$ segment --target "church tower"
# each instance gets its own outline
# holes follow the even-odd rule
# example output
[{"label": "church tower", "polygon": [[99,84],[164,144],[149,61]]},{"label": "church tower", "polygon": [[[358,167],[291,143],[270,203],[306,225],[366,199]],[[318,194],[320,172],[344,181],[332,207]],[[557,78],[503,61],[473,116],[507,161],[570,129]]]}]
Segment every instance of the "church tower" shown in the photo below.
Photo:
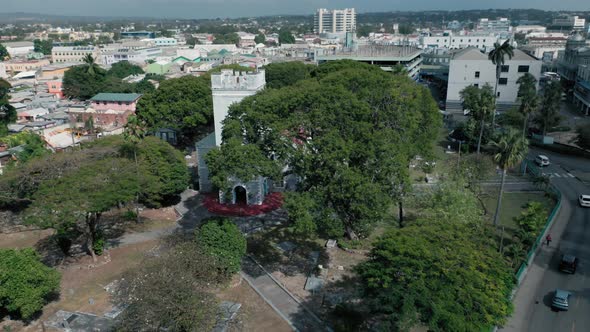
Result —
[{"label": "church tower", "polygon": [[229,69],[211,75],[211,83],[213,102],[215,133],[215,143],[218,148],[221,144],[222,130],[222,122],[227,117],[229,107],[234,103],[238,103],[246,97],[254,95],[265,87],[265,74],[264,70],[253,72],[239,72]]}]

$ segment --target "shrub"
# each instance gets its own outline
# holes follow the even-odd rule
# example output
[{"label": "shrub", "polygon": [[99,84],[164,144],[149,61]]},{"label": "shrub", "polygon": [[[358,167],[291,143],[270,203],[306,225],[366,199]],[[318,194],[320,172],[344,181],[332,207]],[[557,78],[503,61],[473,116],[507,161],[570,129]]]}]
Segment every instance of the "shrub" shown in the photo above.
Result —
[{"label": "shrub", "polygon": [[42,309],[52,295],[59,291],[61,275],[57,271],[42,264],[37,253],[31,248],[19,250],[17,249],[0,249],[0,311],[6,311],[9,313],[17,315],[26,320],[30,319],[35,313]]},{"label": "shrub", "polygon": [[241,267],[241,259],[246,253],[246,239],[236,225],[226,218],[211,218],[196,231],[196,238],[197,242],[207,253],[217,257],[224,266],[226,274],[233,274],[239,271]]}]

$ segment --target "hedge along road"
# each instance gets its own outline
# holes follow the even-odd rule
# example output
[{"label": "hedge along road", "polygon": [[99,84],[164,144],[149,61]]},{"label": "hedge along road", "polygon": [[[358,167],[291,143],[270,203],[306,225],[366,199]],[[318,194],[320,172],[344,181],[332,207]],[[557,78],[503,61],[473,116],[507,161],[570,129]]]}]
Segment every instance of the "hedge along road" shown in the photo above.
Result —
[{"label": "hedge along road", "polygon": [[[515,312],[501,331],[533,331],[537,332],[548,331],[586,331],[590,324],[590,256],[590,246],[584,245],[590,238],[590,208],[581,208],[578,203],[578,196],[582,193],[590,193],[590,187],[584,184],[577,179],[569,177],[552,177],[551,182],[562,194],[562,206],[550,231],[553,240],[549,247],[542,246],[529,271],[514,297]],[[529,156],[532,160],[536,154],[541,153],[547,155],[553,163],[549,166],[543,169],[543,173],[563,173],[575,169],[583,171],[590,171],[590,160],[567,156],[544,151],[532,150]],[[570,303],[570,310],[565,312],[553,312],[550,306],[555,288],[567,290],[573,293]],[[557,270],[561,256],[565,252],[576,255],[580,260],[577,272],[573,275],[563,273]]]}]

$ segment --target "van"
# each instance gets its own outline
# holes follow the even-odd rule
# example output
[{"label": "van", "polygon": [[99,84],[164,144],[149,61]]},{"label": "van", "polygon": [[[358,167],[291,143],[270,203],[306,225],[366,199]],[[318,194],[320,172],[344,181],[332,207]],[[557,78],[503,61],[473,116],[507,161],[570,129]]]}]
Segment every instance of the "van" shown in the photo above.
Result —
[{"label": "van", "polygon": [[538,166],[542,167],[550,165],[550,162],[548,157],[544,155],[537,155],[535,159],[535,162]]}]

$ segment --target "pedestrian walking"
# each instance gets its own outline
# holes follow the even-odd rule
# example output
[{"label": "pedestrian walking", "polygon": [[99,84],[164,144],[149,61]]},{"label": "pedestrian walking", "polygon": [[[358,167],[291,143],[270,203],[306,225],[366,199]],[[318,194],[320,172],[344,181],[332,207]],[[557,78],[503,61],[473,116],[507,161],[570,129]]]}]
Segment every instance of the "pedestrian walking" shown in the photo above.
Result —
[{"label": "pedestrian walking", "polygon": [[551,241],[552,241],[551,235],[549,234],[548,234],[545,239],[546,241],[546,245],[549,246]]}]

